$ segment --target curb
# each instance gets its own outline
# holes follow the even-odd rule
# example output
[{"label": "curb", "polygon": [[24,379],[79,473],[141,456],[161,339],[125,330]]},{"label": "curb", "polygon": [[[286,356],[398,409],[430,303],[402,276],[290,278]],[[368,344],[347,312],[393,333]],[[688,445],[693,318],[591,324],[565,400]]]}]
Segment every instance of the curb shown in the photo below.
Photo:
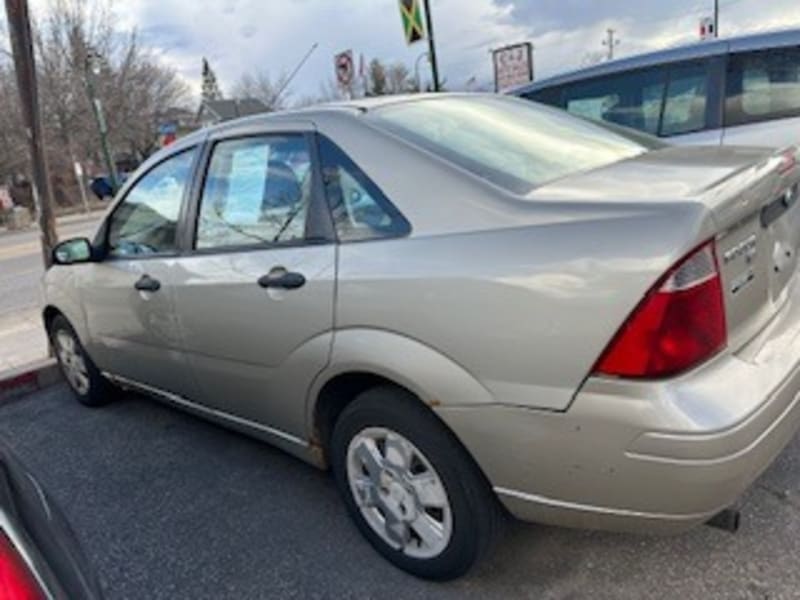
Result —
[{"label": "curb", "polygon": [[0,373],[0,404],[51,386],[56,384],[63,379],[55,358],[48,358],[30,364],[20,368]]}]

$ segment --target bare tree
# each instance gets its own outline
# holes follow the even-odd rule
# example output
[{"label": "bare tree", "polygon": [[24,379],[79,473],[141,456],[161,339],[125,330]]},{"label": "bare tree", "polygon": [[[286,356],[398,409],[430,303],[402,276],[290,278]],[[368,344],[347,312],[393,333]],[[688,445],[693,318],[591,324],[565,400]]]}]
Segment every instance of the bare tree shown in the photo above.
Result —
[{"label": "bare tree", "polygon": [[235,98],[241,99],[246,98],[255,98],[262,101],[270,111],[276,111],[287,107],[291,94],[286,87],[288,76],[284,73],[274,80],[267,71],[252,73],[245,73],[236,83],[233,89]]},{"label": "bare tree", "polygon": [[[74,162],[99,164],[99,136],[87,92],[87,77],[94,77],[95,93],[102,102],[110,134],[111,149],[115,155],[125,154],[139,161],[157,149],[160,126],[173,108],[187,106],[188,88],[175,71],[164,64],[152,50],[140,44],[136,31],[122,31],[116,28],[110,8],[110,0],[50,0],[47,10],[33,26],[45,135],[52,176],[56,183],[56,200],[64,204],[77,201],[72,172]],[[27,165],[19,161],[25,140],[17,102],[10,100],[16,92],[12,70],[0,52],[0,151],[0,180],[27,171]],[[87,57],[91,52],[103,57],[99,74],[89,74]]]}]

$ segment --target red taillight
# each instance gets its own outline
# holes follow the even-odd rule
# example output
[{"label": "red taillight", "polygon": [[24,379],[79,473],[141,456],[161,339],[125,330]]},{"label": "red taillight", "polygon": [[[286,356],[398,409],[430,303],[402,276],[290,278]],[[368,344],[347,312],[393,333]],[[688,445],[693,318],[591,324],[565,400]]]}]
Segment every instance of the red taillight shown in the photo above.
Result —
[{"label": "red taillight", "polygon": [[697,365],[720,351],[727,344],[727,332],[720,276],[716,258],[714,241],[710,241],[697,249],[676,264],[649,292],[623,325],[599,359],[594,370],[595,374],[632,378],[660,378],[678,374]]},{"label": "red taillight", "polygon": [[0,529],[0,600],[44,600],[44,596],[34,576],[7,536]]}]

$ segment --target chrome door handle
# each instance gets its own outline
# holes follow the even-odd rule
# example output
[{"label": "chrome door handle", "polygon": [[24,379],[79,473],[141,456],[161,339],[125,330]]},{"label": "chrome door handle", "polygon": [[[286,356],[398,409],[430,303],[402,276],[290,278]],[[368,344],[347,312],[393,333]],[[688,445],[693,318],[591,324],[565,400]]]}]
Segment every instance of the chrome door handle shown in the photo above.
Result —
[{"label": "chrome door handle", "polygon": [[160,282],[157,279],[153,278],[146,274],[141,276],[141,277],[134,285],[134,289],[141,291],[155,292],[159,290],[161,286]]}]

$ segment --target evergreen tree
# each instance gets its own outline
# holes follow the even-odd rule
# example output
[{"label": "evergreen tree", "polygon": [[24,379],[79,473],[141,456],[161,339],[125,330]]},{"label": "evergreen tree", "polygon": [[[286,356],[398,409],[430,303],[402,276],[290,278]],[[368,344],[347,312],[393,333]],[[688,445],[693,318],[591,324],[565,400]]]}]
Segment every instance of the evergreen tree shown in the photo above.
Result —
[{"label": "evergreen tree", "polygon": [[207,59],[203,58],[202,67],[202,98],[203,102],[222,99],[223,97],[218,85],[215,73],[210,66]]}]

